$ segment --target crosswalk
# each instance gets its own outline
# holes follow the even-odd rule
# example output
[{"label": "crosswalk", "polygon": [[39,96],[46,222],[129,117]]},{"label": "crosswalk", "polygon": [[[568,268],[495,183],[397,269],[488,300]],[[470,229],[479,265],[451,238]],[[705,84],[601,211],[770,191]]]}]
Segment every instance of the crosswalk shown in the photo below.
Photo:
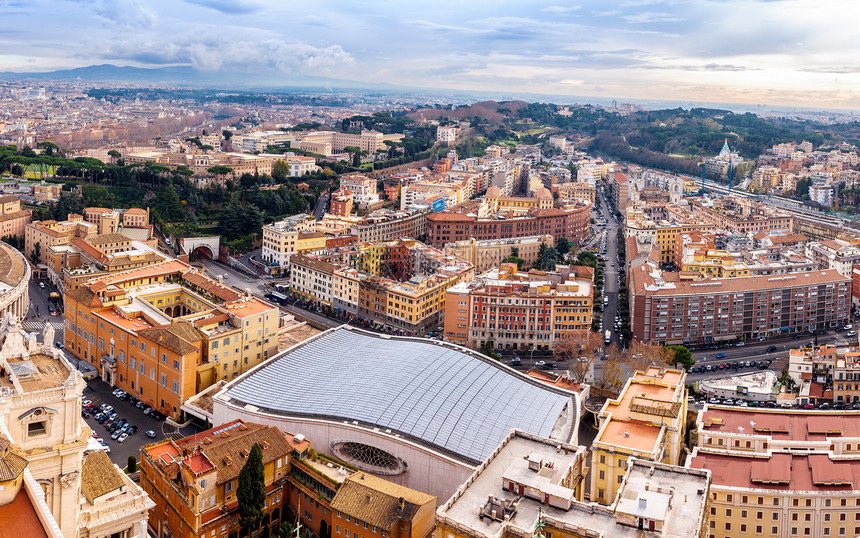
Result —
[{"label": "crosswalk", "polygon": [[[41,331],[44,327],[44,320],[26,320],[20,323],[21,327],[29,331]],[[64,328],[63,322],[59,321],[50,321],[51,326],[56,330],[54,331],[59,330]]]}]

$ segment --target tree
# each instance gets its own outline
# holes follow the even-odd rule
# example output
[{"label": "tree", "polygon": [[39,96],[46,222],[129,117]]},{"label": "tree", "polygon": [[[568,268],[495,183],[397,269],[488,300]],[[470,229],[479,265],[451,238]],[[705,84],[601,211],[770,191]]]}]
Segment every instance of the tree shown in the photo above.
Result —
[{"label": "tree", "polygon": [[111,158],[111,164],[116,164],[117,160],[121,158],[121,154],[118,150],[114,149],[112,149],[108,151],[108,156],[112,157]]},{"label": "tree", "polygon": [[560,237],[557,242],[556,249],[562,257],[570,251],[570,247],[569,242],[565,237]]},{"label": "tree", "polygon": [[597,266],[597,258],[595,254],[590,251],[585,250],[577,253],[576,261],[578,265],[587,266],[594,268]]},{"label": "tree", "polygon": [[501,260],[502,263],[514,263],[517,265],[517,269],[520,270],[524,264],[525,260],[516,256],[511,255]]},{"label": "tree", "polygon": [[535,264],[535,269],[546,271],[554,271],[558,262],[559,254],[555,247],[548,246],[544,243],[541,243]]},{"label": "tree", "polygon": [[637,370],[644,371],[653,366],[668,364],[674,354],[673,351],[659,345],[641,342],[635,339],[631,344],[628,350],[628,362],[631,368],[631,372]]},{"label": "tree", "polygon": [[617,392],[621,389],[629,373],[626,367],[626,354],[616,345],[606,346],[604,353],[605,359],[601,365],[601,370],[600,377],[595,380],[594,386],[601,389]]},{"label": "tree", "polygon": [[129,473],[133,473],[137,471],[137,461],[135,456],[134,455],[130,455],[128,456],[127,465],[127,472]]},{"label": "tree", "polygon": [[602,342],[599,334],[586,330],[562,332],[561,339],[554,345],[553,354],[556,361],[569,361],[571,378],[578,383],[584,382],[598,353]]},{"label": "tree", "polygon": [[271,175],[278,182],[285,182],[289,176],[289,166],[284,160],[278,160],[273,163]]},{"label": "tree", "polygon": [[233,135],[232,131],[227,130],[223,130],[222,133],[222,135],[224,139],[229,141],[232,137]]},{"label": "tree", "polygon": [[673,352],[670,356],[670,364],[673,365],[680,364],[685,370],[689,370],[695,363],[690,350],[684,346],[676,345],[666,346],[667,350]]},{"label": "tree", "polygon": [[206,171],[220,178],[222,176],[232,173],[233,169],[230,167],[220,165],[210,167]]},{"label": "tree", "polygon": [[289,521],[283,521],[279,528],[279,532],[280,538],[293,538],[296,532],[295,526]]},{"label": "tree", "polygon": [[241,527],[246,530],[257,529],[263,516],[263,509],[266,494],[265,487],[264,467],[262,457],[262,450],[259,444],[254,443],[248,457],[239,474],[238,481],[237,497]]}]

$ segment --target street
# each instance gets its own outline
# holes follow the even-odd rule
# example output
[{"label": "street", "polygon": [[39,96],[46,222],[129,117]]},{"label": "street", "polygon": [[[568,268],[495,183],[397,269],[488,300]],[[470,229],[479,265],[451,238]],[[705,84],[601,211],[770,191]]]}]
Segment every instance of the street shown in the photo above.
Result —
[{"label": "street", "polygon": [[206,270],[207,274],[212,278],[217,280],[218,275],[222,275],[223,279],[222,283],[226,286],[236,288],[243,291],[247,288],[250,288],[252,294],[262,297],[267,293],[266,285],[267,281],[259,276],[255,277],[243,272],[231,268],[220,262],[204,258],[198,261],[200,261]]},{"label": "street", "polygon": [[[608,304],[605,305],[602,316],[603,324],[603,331],[611,330],[611,343],[618,345],[619,341],[619,335],[614,329],[615,318],[618,312],[619,266],[625,262],[618,259],[618,242],[617,233],[619,226],[609,208],[609,203],[605,197],[599,213],[607,220],[606,231],[606,250],[604,258],[606,262],[604,274],[604,296],[608,298]],[[597,196],[603,196],[599,192]]]},{"label": "street", "polygon": [[[142,410],[136,408],[128,401],[124,401],[112,395],[114,388],[100,379],[96,378],[87,382],[87,386],[83,393],[83,398],[91,400],[97,406],[103,403],[113,406],[114,412],[118,413],[118,418],[126,418],[129,423],[138,427],[138,431],[122,443],[112,440],[108,431],[96,421],[93,415],[85,420],[90,429],[105,441],[111,447],[110,459],[121,468],[126,468],[128,456],[133,455],[140,461],[140,448],[144,445],[168,437],[179,438],[203,431],[192,423],[179,430],[173,426],[169,425],[167,421],[162,422],[143,414]],[[150,438],[145,435],[149,429],[156,433],[156,438]]]}]

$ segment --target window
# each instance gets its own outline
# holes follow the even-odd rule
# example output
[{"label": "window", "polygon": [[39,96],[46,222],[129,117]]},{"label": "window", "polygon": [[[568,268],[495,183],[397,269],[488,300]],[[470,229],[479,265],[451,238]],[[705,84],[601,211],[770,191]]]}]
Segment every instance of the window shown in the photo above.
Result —
[{"label": "window", "polygon": [[599,480],[605,480],[605,472],[604,470],[600,470],[599,473]]},{"label": "window", "polygon": [[162,363],[167,363],[167,357],[165,353],[162,353],[161,355]]},{"label": "window", "polygon": [[46,434],[46,421],[40,421],[36,422],[32,422],[27,425],[28,436],[35,436],[42,435]]},{"label": "window", "polygon": [[746,519],[747,517],[747,511],[745,510],[741,510],[741,517],[742,519]]},{"label": "window", "polygon": [[233,491],[234,486],[234,482],[232,480],[228,482],[226,482],[224,487],[225,489],[225,493],[229,493],[229,492]]},{"label": "window", "polygon": [[141,342],[140,345],[140,350],[145,352],[146,348],[146,344],[143,342]]}]

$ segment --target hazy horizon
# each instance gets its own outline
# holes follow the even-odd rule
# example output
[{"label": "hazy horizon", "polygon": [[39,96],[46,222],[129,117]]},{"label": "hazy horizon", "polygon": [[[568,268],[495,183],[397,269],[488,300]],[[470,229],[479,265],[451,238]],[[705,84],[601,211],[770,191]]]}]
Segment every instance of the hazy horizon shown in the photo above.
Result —
[{"label": "hazy horizon", "polygon": [[739,104],[845,110],[860,109],[860,63],[854,53],[860,26],[860,3],[844,0],[816,4],[801,0],[650,0],[504,3],[492,2],[441,2],[417,6],[383,0],[364,3],[336,1],[318,5],[307,1],[285,3],[262,0],[159,0],[31,1],[7,0],[3,2],[6,27],[0,71],[35,73],[103,64],[143,67],[188,66],[203,74],[321,77],[361,83],[476,93],[525,94],[616,99],[619,103],[651,101]]}]

